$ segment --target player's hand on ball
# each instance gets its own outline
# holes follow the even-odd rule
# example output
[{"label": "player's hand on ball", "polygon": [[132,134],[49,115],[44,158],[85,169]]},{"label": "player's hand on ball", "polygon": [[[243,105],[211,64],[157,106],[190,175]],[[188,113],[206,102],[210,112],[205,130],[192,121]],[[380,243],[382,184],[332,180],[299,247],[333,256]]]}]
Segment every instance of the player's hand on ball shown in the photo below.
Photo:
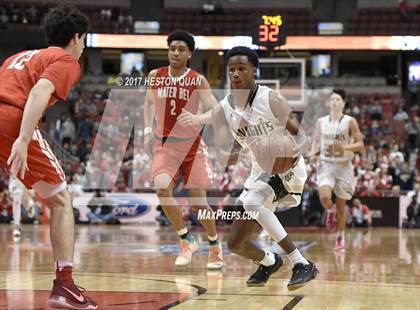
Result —
[{"label": "player's hand on ball", "polygon": [[25,175],[26,170],[28,170],[27,161],[27,153],[28,143],[19,138],[14,142],[14,143],[12,147],[11,153],[7,161],[7,163],[10,167],[10,169],[11,173],[15,176],[20,176],[21,179],[23,179]]},{"label": "player's hand on ball", "polygon": [[338,141],[334,141],[336,142],[333,145],[333,147],[334,153],[343,154],[344,152],[344,147],[342,143]]},{"label": "player's hand on ball", "polygon": [[182,111],[182,113],[178,116],[177,120],[180,125],[184,127],[190,126],[194,126],[199,125],[199,123],[198,116],[191,113],[183,108]]}]

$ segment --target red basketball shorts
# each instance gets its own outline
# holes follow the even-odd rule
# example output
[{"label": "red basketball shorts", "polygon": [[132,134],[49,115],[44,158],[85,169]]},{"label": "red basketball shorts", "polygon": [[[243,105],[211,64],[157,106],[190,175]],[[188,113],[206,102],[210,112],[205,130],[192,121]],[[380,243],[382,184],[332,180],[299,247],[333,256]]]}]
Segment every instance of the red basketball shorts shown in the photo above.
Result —
[{"label": "red basketball shorts", "polygon": [[202,189],[209,188],[212,183],[212,169],[208,154],[207,147],[200,137],[193,142],[191,141],[170,142],[168,141],[162,144],[162,141],[155,142],[154,149],[154,154],[151,171],[152,180],[154,180],[155,176],[162,173],[170,175],[175,183],[180,173],[182,176],[187,189]]}]

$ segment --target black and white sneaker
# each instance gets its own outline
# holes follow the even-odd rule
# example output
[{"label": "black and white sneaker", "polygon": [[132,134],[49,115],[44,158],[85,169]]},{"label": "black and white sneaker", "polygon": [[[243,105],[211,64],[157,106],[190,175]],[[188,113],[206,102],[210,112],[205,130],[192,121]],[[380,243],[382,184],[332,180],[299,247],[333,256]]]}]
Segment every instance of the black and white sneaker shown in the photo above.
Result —
[{"label": "black and white sneaker", "polygon": [[247,286],[264,286],[265,284],[269,279],[271,275],[272,274],[278,270],[283,264],[283,260],[282,259],[278,254],[274,253],[275,259],[275,263],[272,265],[268,266],[260,265],[256,272],[250,276],[250,277],[247,282]]},{"label": "black and white sneaker", "polygon": [[289,291],[292,291],[300,288],[304,286],[310,281],[314,279],[319,272],[319,271],[316,267],[312,262],[308,261],[310,263],[306,265],[299,263],[294,266],[292,270],[292,276],[287,286]]}]

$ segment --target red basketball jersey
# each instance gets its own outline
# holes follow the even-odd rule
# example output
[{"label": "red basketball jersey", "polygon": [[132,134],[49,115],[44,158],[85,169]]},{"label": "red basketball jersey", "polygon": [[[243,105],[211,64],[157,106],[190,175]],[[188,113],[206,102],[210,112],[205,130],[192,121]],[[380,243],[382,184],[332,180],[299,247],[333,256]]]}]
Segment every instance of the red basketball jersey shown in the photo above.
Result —
[{"label": "red basketball jersey", "polygon": [[[45,49],[24,51],[9,57],[0,68],[0,128],[2,132],[14,136],[19,131],[21,119],[30,91],[40,78],[45,78],[52,82],[55,87],[55,91],[48,104],[51,105],[60,99],[65,101],[71,89],[78,80],[80,76],[80,66],[76,58],[75,58],[62,48],[56,47],[50,47]],[[2,122],[7,127],[6,132],[2,125]],[[4,116],[4,122],[1,121]]]},{"label": "red basketball jersey", "polygon": [[183,127],[177,124],[177,118],[182,112],[183,108],[192,113],[197,114],[199,103],[199,97],[196,91],[197,86],[201,85],[202,79],[201,74],[188,68],[186,73],[179,77],[171,77],[169,71],[169,67],[162,67],[157,70],[156,77],[152,84],[153,92],[155,99],[155,109],[156,125],[155,134],[160,137],[165,137],[185,139],[194,139],[198,137],[200,131],[197,126],[193,126]]}]

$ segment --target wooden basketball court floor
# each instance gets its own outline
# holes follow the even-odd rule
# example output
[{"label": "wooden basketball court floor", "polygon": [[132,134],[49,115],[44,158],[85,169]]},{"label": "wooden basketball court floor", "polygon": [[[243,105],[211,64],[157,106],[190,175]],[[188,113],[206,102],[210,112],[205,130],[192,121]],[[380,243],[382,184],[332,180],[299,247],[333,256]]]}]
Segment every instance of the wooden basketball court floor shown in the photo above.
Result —
[{"label": "wooden basketball court floor", "polygon": [[[100,305],[100,309],[236,309],[292,309],[296,310],[311,309],[400,309],[409,310],[420,309],[420,230],[377,229],[354,229],[347,232],[346,253],[336,253],[332,250],[335,234],[327,234],[320,230],[288,229],[291,235],[305,255],[317,265],[320,271],[317,279],[305,287],[289,293],[286,286],[291,274],[291,265],[284,256],[285,264],[270,280],[265,287],[249,288],[245,284],[248,277],[257,268],[252,262],[231,254],[225,249],[226,265],[222,271],[207,271],[205,267],[207,256],[207,243],[201,231],[195,233],[201,239],[200,250],[194,255],[192,265],[177,269],[173,264],[178,248],[173,243],[176,238],[170,229],[155,227],[125,226],[78,226],[76,233],[75,279],[77,284],[87,289],[89,293]],[[13,242],[12,225],[0,225],[0,309],[45,309],[53,277],[52,269],[53,261],[49,240],[49,225],[24,226],[21,241]],[[258,242],[269,248],[281,251],[266,238],[260,238]],[[227,227],[220,235],[225,247],[229,232]]]}]

